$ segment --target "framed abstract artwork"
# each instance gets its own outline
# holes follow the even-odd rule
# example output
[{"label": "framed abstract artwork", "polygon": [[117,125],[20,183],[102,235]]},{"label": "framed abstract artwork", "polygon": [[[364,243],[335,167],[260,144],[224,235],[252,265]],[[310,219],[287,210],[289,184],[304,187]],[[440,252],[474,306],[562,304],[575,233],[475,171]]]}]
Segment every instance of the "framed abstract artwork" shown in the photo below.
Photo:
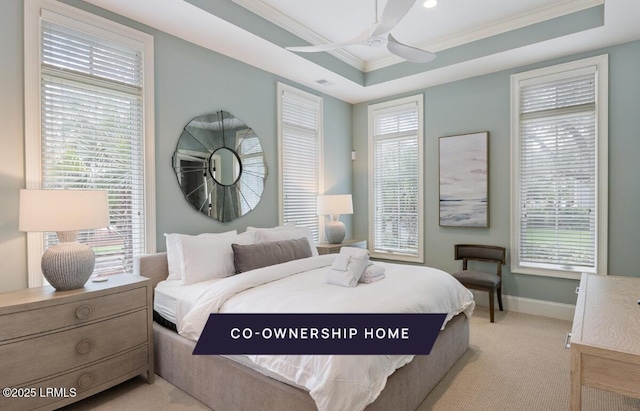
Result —
[{"label": "framed abstract artwork", "polygon": [[440,137],[439,142],[439,220],[440,226],[489,227],[489,205],[488,200],[489,186],[488,131],[468,134]]}]

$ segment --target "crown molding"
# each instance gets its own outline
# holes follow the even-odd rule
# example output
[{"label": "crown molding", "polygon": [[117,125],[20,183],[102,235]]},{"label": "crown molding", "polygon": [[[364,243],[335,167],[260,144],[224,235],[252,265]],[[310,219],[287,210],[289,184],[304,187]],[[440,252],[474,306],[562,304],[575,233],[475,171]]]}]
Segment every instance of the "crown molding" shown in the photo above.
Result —
[{"label": "crown molding", "polygon": [[[420,44],[415,46],[435,53],[441,51],[524,27],[551,19],[583,10],[603,4],[605,0],[565,0],[552,5],[540,8],[534,11],[501,20],[497,22],[478,28],[466,31],[452,37],[444,37],[431,42]],[[332,42],[261,0],[231,0],[235,3],[278,26],[299,37],[313,45],[327,44]],[[335,49],[327,52],[344,62],[363,72],[369,72],[397,64],[405,60],[393,55],[370,61],[365,61],[343,49]]]},{"label": "crown molding", "polygon": [[[553,5],[544,7],[528,13],[513,17],[507,18],[491,24],[475,29],[466,31],[452,37],[442,38],[435,41],[414,46],[436,53],[440,51],[455,47],[514,30],[538,23],[558,17],[580,11],[603,4],[605,0],[567,0]],[[392,55],[365,63],[364,71],[369,72],[403,62],[405,60]]]},{"label": "crown molding", "polygon": [[[328,44],[332,42],[290,17],[260,0],[231,0],[235,3],[255,14],[278,26],[308,42],[312,45]],[[366,67],[366,62],[343,49],[335,49],[326,52],[363,72]]]}]

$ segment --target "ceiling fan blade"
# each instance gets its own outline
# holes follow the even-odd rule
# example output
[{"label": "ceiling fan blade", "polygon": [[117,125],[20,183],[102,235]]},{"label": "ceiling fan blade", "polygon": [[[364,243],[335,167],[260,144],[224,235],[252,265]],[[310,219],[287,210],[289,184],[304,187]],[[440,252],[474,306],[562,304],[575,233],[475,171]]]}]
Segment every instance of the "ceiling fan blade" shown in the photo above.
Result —
[{"label": "ceiling fan blade", "polygon": [[344,47],[354,45],[361,44],[368,39],[369,28],[360,34],[356,37],[350,40],[340,43],[324,44],[312,46],[289,47],[285,47],[288,51],[303,52],[320,52],[327,51]]},{"label": "ceiling fan blade", "polygon": [[434,53],[404,44],[399,42],[390,34],[388,36],[387,49],[392,53],[410,62],[417,63],[427,63],[435,59],[436,55]]},{"label": "ceiling fan blade", "polygon": [[379,23],[371,34],[371,37],[379,36],[389,32],[400,22],[413,6],[417,0],[389,0],[384,9]]}]

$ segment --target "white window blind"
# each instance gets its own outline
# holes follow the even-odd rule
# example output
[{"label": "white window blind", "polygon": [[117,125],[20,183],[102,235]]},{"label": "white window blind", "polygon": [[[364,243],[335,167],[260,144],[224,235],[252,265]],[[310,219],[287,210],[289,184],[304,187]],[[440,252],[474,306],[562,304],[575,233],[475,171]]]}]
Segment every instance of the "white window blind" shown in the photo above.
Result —
[{"label": "white window blind", "polygon": [[514,242],[515,261],[519,267],[544,270],[556,270],[570,272],[598,272],[599,246],[599,236],[603,235],[599,230],[602,202],[599,183],[599,143],[598,115],[598,73],[597,66],[586,67],[518,81],[517,139],[517,154],[516,209],[514,213],[516,228]]},{"label": "white window blind", "polygon": [[422,121],[421,96],[411,98],[409,102],[387,103],[370,107],[370,113],[372,156],[372,168],[370,224],[370,236],[374,255],[418,261],[422,259],[422,242],[421,238],[422,210],[422,146],[421,141],[422,131]]},{"label": "white window blind", "polygon": [[[95,276],[133,272],[133,257],[145,253],[144,153],[142,73],[143,60],[141,51],[54,23],[43,20],[41,26],[41,186],[46,189],[92,189],[109,190],[110,227],[80,233],[79,240],[91,246],[96,254]],[[56,233],[46,233],[45,248],[57,242]]]},{"label": "white window blind", "polygon": [[317,197],[321,190],[321,168],[322,154],[321,150],[322,122],[322,98],[293,89],[279,83],[280,126],[281,180],[282,199],[281,208],[281,222],[294,222],[299,226],[304,226],[310,229],[316,242],[320,239],[319,219],[317,215]]}]

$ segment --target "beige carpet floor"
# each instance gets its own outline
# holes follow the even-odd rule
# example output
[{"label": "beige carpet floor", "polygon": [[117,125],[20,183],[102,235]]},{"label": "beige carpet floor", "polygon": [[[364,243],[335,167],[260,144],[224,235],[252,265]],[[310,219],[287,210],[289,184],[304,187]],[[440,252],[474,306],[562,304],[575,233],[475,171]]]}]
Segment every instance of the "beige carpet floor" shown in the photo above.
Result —
[{"label": "beige carpet floor", "polygon": [[[569,351],[564,348],[565,338],[571,327],[571,322],[510,312],[496,312],[496,323],[490,324],[487,309],[479,306],[471,320],[471,346],[461,359],[436,387],[419,407],[418,411],[492,411],[496,410],[523,411],[564,411],[569,409]],[[104,392],[67,407],[63,411],[137,411],[210,410],[206,406],[158,376],[154,385],[148,385],[141,376]],[[583,388],[583,411],[640,411],[640,400],[590,388]]]},{"label": "beige carpet floor", "polygon": [[[501,410],[518,411],[564,411],[569,409],[569,350],[564,348],[567,332],[571,332],[571,322],[511,312],[496,312],[495,324],[490,323],[488,309],[479,306],[474,313],[471,323],[469,349],[419,407],[419,411]],[[640,400],[590,388],[583,388],[583,411],[640,411]]]}]

